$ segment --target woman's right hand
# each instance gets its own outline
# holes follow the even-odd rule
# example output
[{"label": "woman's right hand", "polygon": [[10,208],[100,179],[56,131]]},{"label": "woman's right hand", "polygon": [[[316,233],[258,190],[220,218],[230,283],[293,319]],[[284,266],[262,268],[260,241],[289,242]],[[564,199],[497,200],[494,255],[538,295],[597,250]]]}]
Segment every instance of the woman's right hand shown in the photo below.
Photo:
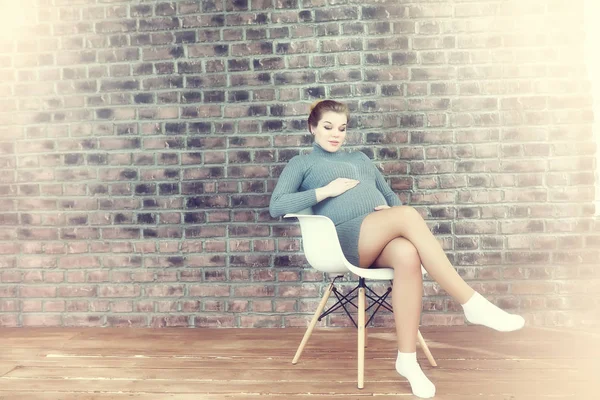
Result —
[{"label": "woman's right hand", "polygon": [[329,196],[327,197],[335,197],[340,195],[350,189],[354,188],[359,182],[358,180],[346,178],[337,178],[329,183],[329,184],[325,186],[326,192]]},{"label": "woman's right hand", "polygon": [[335,197],[340,195],[350,189],[354,188],[360,181],[352,179],[346,178],[337,178],[326,185],[315,190],[317,202],[319,202],[330,197]]}]

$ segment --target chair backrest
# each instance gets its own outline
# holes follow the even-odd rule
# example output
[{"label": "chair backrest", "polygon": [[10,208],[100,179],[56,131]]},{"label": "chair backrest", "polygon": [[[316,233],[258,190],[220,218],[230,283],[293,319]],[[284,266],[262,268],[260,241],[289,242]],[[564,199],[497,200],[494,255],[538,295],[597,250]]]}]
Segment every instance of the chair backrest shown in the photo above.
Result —
[{"label": "chair backrest", "polygon": [[305,209],[298,213],[291,214],[287,214],[283,217],[287,218],[296,217],[300,224],[305,257],[312,267],[320,271],[328,273],[344,273],[348,271],[347,264],[348,263],[342,251],[334,224],[330,219],[324,216],[312,214],[312,210]]}]

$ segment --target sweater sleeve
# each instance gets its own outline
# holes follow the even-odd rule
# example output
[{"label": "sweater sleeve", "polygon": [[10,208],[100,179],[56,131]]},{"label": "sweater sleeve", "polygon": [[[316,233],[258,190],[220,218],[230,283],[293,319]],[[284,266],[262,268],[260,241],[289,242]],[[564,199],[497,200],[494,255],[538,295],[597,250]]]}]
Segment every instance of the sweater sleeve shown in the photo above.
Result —
[{"label": "sweater sleeve", "polygon": [[271,196],[269,208],[270,215],[274,218],[282,216],[288,213],[294,213],[300,211],[317,204],[316,190],[312,189],[298,192],[304,178],[305,166],[301,156],[297,155],[292,158],[284,168],[278,180],[275,188]]},{"label": "sweater sleeve", "polygon": [[372,161],[369,157],[362,153],[371,163],[373,168],[375,172],[376,182],[376,186],[378,190],[382,193],[386,200],[389,206],[401,206],[402,203],[396,194],[391,188],[380,171]]}]

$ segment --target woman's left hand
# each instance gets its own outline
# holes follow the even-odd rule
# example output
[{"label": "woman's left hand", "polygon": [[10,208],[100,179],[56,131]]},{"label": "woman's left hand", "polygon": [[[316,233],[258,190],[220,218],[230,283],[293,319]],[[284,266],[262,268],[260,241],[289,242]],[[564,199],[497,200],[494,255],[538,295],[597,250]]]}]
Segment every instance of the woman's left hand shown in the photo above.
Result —
[{"label": "woman's left hand", "polygon": [[386,205],[381,205],[376,207],[375,206],[374,210],[378,211],[380,210],[392,208],[390,206]]}]

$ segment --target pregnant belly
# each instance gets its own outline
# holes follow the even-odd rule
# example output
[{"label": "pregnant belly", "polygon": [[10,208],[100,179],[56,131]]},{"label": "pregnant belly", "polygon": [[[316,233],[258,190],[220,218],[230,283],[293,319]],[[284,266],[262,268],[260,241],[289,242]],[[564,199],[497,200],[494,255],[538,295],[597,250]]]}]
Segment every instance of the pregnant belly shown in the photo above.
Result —
[{"label": "pregnant belly", "polygon": [[325,200],[312,207],[315,213],[329,217],[336,225],[366,214],[373,212],[375,207],[382,205],[386,205],[387,203],[384,197],[374,185],[363,185],[359,185],[338,196]]}]

